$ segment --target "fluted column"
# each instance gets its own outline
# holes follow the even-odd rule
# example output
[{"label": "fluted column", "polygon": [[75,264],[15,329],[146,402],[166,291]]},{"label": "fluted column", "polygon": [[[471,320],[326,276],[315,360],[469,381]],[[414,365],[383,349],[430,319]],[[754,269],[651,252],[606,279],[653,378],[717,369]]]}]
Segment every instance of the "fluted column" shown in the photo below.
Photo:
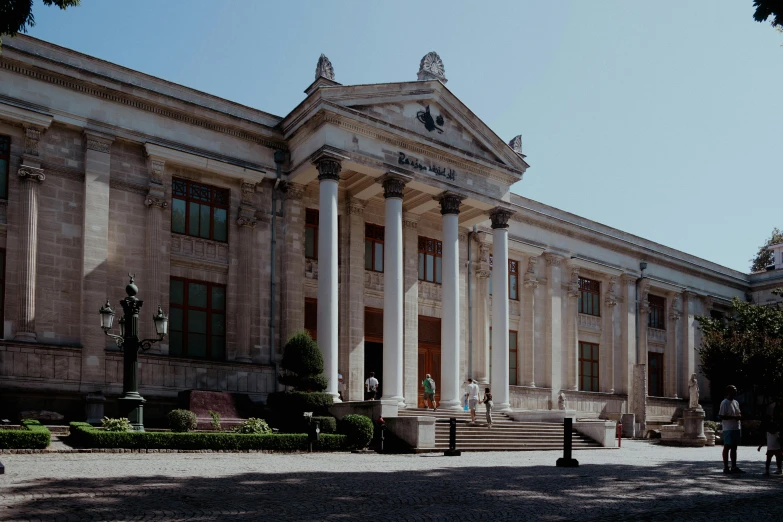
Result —
[{"label": "fluted column", "polygon": [[579,271],[579,267],[570,266],[570,279],[568,284],[567,321],[567,345],[566,349],[567,379],[567,388],[574,391],[578,390],[579,384],[578,359],[579,350],[578,339],[578,323],[577,319],[579,290],[578,285]]},{"label": "fluted column", "polygon": [[[168,309],[168,296],[165,296],[163,288],[164,284],[162,270],[164,266],[164,254],[168,241],[163,240],[165,231],[163,225],[164,213],[169,204],[165,196],[165,188],[163,184],[164,161],[156,158],[148,158],[148,166],[150,173],[150,180],[145,205],[148,209],[146,216],[145,270],[148,293],[146,297],[152,309],[157,310],[158,304]],[[150,321],[142,321],[145,338],[157,338],[154,322]]]},{"label": "fluted column", "polygon": [[389,173],[382,178],[385,201],[384,260],[383,362],[383,398],[396,401],[404,407],[403,376],[403,256],[402,211],[403,192],[409,177]]},{"label": "fluted column", "polygon": [[623,274],[620,279],[620,344],[619,348],[620,364],[620,380],[615,389],[620,393],[627,394],[630,399],[632,392],[633,369],[636,362],[636,307],[635,303],[636,295],[636,275]]},{"label": "fluted column", "polygon": [[445,193],[440,197],[441,213],[443,217],[443,269],[442,290],[443,294],[442,307],[442,324],[441,344],[442,348],[441,367],[441,402],[440,407],[446,409],[460,409],[460,377],[459,373],[460,357],[460,323],[459,258],[459,240],[458,221],[459,209],[462,197],[451,193]]},{"label": "fluted column", "polygon": [[605,298],[604,347],[600,348],[604,355],[604,373],[606,376],[604,379],[605,392],[611,393],[615,393],[615,338],[616,320],[615,316],[617,301],[616,291],[617,281],[616,276],[609,279],[609,287],[606,293]]},{"label": "fluted column", "polygon": [[338,359],[339,355],[338,324],[339,311],[338,274],[338,186],[341,163],[339,159],[324,152],[314,161],[319,173],[319,232],[318,251],[319,259],[318,288],[318,306],[317,327],[318,343],[324,358],[324,374],[328,381],[327,392],[333,396],[333,400],[338,401]]},{"label": "fluted column", "polygon": [[498,270],[495,270],[492,280],[493,305],[492,316],[492,363],[490,379],[492,388],[493,400],[496,409],[501,411],[510,409],[509,376],[509,305],[508,260],[508,221],[513,212],[502,208],[496,208],[490,214],[491,224],[493,231],[493,261]]},{"label": "fluted column", "polygon": [[479,232],[475,235],[478,246],[478,260],[475,271],[476,277],[476,287],[473,297],[475,318],[474,323],[474,343],[473,378],[484,384],[489,384],[490,379],[489,372],[489,358],[490,354],[489,331],[491,320],[489,303],[490,297],[489,279],[491,274],[489,260],[489,255],[492,245],[486,239],[487,233]]},{"label": "fluted column", "polygon": [[639,284],[639,303],[638,301],[639,316],[638,327],[639,331],[638,336],[637,359],[637,364],[648,365],[648,324],[650,308],[648,299],[649,293],[649,284],[647,280],[642,280]]},{"label": "fluted column", "polygon": [[680,323],[681,314],[680,307],[680,294],[672,291],[669,295],[669,304],[668,316],[669,322],[667,326],[667,339],[664,357],[664,369],[665,373],[664,382],[664,393],[666,397],[678,398],[678,362],[677,358],[678,330]]},{"label": "fluted column", "polygon": [[546,309],[547,320],[545,364],[551,390],[550,409],[558,409],[558,396],[562,386],[562,343],[563,336],[562,321],[562,301],[563,297],[562,282],[562,265],[564,258],[558,255],[547,253],[545,257],[547,268],[547,286]]},{"label": "fluted column", "polygon": [[21,257],[19,279],[21,286],[19,293],[20,298],[18,323],[15,339],[32,342],[36,341],[35,322],[35,304],[38,214],[38,193],[39,185],[45,178],[43,169],[24,165],[18,171],[21,183],[20,206],[21,213],[20,220],[20,235],[19,250]]},{"label": "fluted column", "polygon": [[404,306],[404,356],[403,361],[404,373],[403,382],[405,402],[410,407],[416,407],[418,402],[419,381],[418,360],[418,221],[419,215],[403,215],[403,220]]},{"label": "fluted column", "polygon": [[535,378],[535,293],[538,286],[539,282],[535,274],[535,268],[539,258],[530,256],[528,260],[528,265],[527,270],[524,276],[523,311],[523,330],[522,334],[523,368],[523,374],[521,381],[525,386],[536,387]]},{"label": "fluted column", "polygon": [[238,290],[239,304],[237,316],[237,352],[235,358],[237,362],[252,362],[251,351],[251,318],[254,310],[253,301],[253,267],[254,241],[255,235],[253,231],[256,225],[255,211],[253,207],[252,196],[255,191],[255,184],[243,179],[240,184],[241,196],[241,202],[236,223],[238,227],[237,241],[239,254],[238,267]]}]

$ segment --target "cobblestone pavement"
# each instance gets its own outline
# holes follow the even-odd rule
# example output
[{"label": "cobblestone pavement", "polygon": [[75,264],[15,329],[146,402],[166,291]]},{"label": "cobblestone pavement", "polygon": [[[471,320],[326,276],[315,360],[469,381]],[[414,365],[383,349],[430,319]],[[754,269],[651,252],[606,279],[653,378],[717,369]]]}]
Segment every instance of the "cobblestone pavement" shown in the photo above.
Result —
[{"label": "cobblestone pavement", "polygon": [[762,477],[764,455],[749,447],[740,447],[740,458],[748,474],[725,477],[721,472],[720,447],[695,449],[667,448],[643,442],[624,441],[622,449],[575,452],[581,466],[575,469],[555,468],[556,452],[474,453],[455,458],[438,455],[312,454],[51,454],[0,456],[7,472],[0,476],[0,520],[241,520],[286,521],[354,520],[405,521],[436,520],[707,520],[781,520],[783,479]]}]

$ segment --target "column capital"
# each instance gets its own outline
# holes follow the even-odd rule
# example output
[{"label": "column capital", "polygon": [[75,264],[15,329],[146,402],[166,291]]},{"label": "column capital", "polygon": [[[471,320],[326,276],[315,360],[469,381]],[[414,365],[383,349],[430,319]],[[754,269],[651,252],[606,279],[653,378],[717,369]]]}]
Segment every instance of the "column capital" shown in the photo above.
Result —
[{"label": "column capital", "polygon": [[638,277],[637,276],[633,274],[623,273],[620,277],[621,283],[624,284],[629,287],[635,286]]},{"label": "column capital", "polygon": [[509,227],[508,222],[510,217],[516,212],[512,210],[504,207],[496,207],[489,212],[489,216],[491,220],[491,229],[505,229]]},{"label": "column capital", "polygon": [[168,201],[163,197],[156,196],[151,190],[146,197],[144,204],[149,208],[157,208],[164,209],[168,207]]},{"label": "column capital", "polygon": [[412,178],[412,176],[402,174],[395,172],[390,172],[378,178],[378,182],[382,184],[384,189],[384,196],[386,199],[393,198],[402,199],[405,186]]},{"label": "column capital", "polygon": [[85,130],[83,135],[85,150],[92,150],[103,153],[110,154],[111,150],[111,145],[114,141],[114,137],[97,131]]},{"label": "column capital", "polygon": [[441,207],[441,214],[444,215],[453,214],[458,215],[460,212],[460,207],[461,201],[466,197],[452,192],[445,192],[436,198],[439,200]]},{"label": "column capital", "polygon": [[24,180],[31,181],[36,181],[40,182],[45,180],[45,175],[43,169],[29,166],[22,166],[18,172],[19,177]]},{"label": "column capital", "polygon": [[565,259],[565,256],[558,254],[548,252],[544,252],[543,256],[546,262],[547,266],[560,266]]},{"label": "column capital", "polygon": [[255,217],[240,215],[237,219],[236,223],[240,227],[244,227],[253,228],[257,225],[257,220]]},{"label": "column capital", "polygon": [[526,288],[537,289],[540,283],[535,277],[526,278],[528,277],[526,277],[523,282],[523,286]]},{"label": "column capital", "polygon": [[342,161],[347,158],[340,149],[325,145],[316,151],[310,158],[312,162],[316,167],[318,171],[318,181],[330,180],[338,182],[342,166]]}]

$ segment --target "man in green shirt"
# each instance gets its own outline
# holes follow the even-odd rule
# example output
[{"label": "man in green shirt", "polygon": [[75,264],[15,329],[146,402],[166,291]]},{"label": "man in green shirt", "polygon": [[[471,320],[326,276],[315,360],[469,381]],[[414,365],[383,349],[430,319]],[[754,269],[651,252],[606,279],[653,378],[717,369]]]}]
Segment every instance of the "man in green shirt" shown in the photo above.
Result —
[{"label": "man in green shirt", "polygon": [[426,374],[426,378],[422,381],[422,385],[424,389],[424,400],[426,409],[429,409],[429,401],[431,401],[433,406],[433,410],[436,411],[437,409],[437,405],[435,401],[435,397],[436,385],[430,374]]}]

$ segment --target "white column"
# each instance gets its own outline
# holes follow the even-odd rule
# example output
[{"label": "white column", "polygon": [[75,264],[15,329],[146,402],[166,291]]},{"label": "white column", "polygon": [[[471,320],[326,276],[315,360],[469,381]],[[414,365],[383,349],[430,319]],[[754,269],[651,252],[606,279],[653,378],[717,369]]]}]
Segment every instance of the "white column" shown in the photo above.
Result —
[{"label": "white column", "polygon": [[680,307],[680,294],[672,291],[669,295],[669,308],[667,330],[667,339],[664,357],[664,392],[666,397],[678,398],[678,360],[677,356],[678,352],[677,346],[679,337],[678,335],[679,321],[681,316]]},{"label": "white column", "polygon": [[388,174],[382,178],[385,201],[384,258],[384,301],[383,324],[383,398],[397,401],[400,406],[404,406],[403,377],[403,257],[402,210],[403,192],[407,178],[394,174]]},{"label": "white column", "polygon": [[460,362],[460,309],[459,280],[459,248],[458,219],[461,197],[450,193],[446,193],[440,197],[441,213],[443,217],[443,248],[442,263],[443,269],[442,294],[441,373],[441,400],[440,407],[444,409],[460,409],[461,403],[459,366]]},{"label": "white column", "polygon": [[563,338],[562,319],[562,263],[564,259],[561,255],[546,253],[545,258],[547,267],[546,310],[547,317],[546,340],[545,367],[551,390],[550,409],[558,409],[558,397],[562,387],[562,342]]},{"label": "white column", "polygon": [[528,260],[528,266],[524,277],[523,314],[522,348],[523,356],[523,377],[521,381],[525,386],[536,387],[535,378],[535,293],[539,283],[535,274],[535,268],[539,258],[531,256]]},{"label": "white column", "polygon": [[490,379],[495,409],[501,411],[510,409],[509,390],[509,315],[508,262],[508,222],[511,212],[501,208],[495,208],[490,215],[493,232],[493,259],[495,268],[492,280],[493,306],[492,313],[492,348],[491,352],[492,362]]},{"label": "white column", "polygon": [[610,393],[615,393],[615,348],[616,326],[615,313],[617,302],[616,290],[617,282],[617,278],[613,276],[609,280],[609,287],[605,296],[605,300],[604,347],[601,348],[602,354],[605,364],[604,375],[606,375],[603,386],[605,386],[604,390]]},{"label": "white column", "polygon": [[341,163],[336,159],[326,156],[317,160],[316,164],[319,174],[319,239],[318,244],[319,262],[318,285],[318,306],[317,327],[318,343],[324,357],[324,374],[328,381],[326,392],[332,394],[334,402],[339,402],[338,393],[338,264],[338,185]]}]

